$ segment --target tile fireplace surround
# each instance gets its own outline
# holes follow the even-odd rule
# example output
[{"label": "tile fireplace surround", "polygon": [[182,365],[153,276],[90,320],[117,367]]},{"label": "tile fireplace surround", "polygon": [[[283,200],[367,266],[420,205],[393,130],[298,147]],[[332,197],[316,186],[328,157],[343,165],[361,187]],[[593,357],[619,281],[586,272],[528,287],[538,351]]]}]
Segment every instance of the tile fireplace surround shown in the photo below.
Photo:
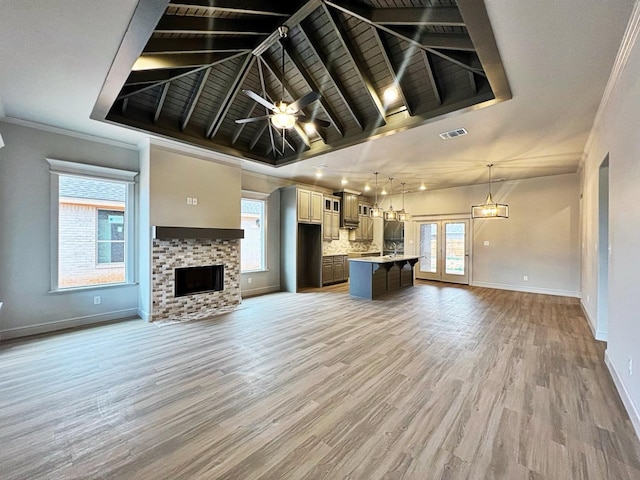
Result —
[{"label": "tile fireplace surround", "polygon": [[[244,235],[243,230],[169,227],[153,227],[152,262],[152,296],[150,321],[171,320],[181,321],[206,318],[239,305],[241,301],[240,280],[240,240]],[[174,272],[175,268],[202,266],[208,265],[224,265],[224,287],[222,291],[204,292],[179,297],[175,297],[175,277]]]}]

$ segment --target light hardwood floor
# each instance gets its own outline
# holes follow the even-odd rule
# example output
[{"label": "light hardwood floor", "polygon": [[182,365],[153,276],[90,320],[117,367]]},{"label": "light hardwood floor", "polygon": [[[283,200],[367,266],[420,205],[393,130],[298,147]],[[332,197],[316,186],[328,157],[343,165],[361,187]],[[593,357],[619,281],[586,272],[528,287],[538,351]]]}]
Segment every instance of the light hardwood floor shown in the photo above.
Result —
[{"label": "light hardwood floor", "polygon": [[245,300],[239,310],[213,319],[159,327],[136,320],[0,344],[0,479],[18,479],[230,479],[466,479],[591,480],[640,479],[640,446],[603,363],[604,345],[593,340],[576,299],[422,282],[396,296],[374,302],[350,298],[345,285],[295,294],[282,293]]}]

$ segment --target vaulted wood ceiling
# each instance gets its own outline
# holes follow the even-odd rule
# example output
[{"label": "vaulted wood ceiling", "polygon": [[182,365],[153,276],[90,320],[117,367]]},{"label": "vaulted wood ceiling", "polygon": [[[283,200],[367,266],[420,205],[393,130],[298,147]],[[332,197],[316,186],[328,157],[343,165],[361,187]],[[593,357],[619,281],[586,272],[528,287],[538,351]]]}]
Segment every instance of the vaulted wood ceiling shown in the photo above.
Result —
[{"label": "vaulted wood ceiling", "polygon": [[[419,125],[452,112],[483,106],[512,98],[483,2],[475,0],[324,0],[281,2],[246,0],[182,0],[170,3],[141,1],[97,103],[93,117],[175,139],[231,155],[278,166]],[[300,124],[287,132],[283,143],[282,132],[266,120],[238,125],[235,120],[272,113],[241,92],[248,89],[276,103],[284,87],[286,101],[295,100],[311,90],[321,93],[321,99],[304,109],[305,116],[326,121],[331,125],[307,134]],[[394,85],[399,95],[395,101],[385,102],[384,91]],[[283,24],[290,28],[288,38],[281,42],[277,29]],[[284,76],[281,64],[284,48]]]}]

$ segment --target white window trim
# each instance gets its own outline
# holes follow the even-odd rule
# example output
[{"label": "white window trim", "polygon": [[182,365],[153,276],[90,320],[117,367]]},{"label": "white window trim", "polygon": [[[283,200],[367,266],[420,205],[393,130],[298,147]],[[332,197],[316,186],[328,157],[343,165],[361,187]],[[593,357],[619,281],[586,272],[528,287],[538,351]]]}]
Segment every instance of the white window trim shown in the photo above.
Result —
[{"label": "white window trim", "polygon": [[268,207],[268,200],[269,194],[266,194],[258,192],[253,192],[245,190],[242,190],[242,195],[241,200],[246,200],[261,201],[263,204],[263,238],[262,249],[263,265],[261,269],[249,270],[241,270],[240,274],[264,272],[268,271],[268,250],[267,246],[268,240],[268,217],[267,213]]},{"label": "white window trim", "polygon": [[[124,285],[130,285],[135,283],[135,260],[134,256],[135,234],[136,230],[134,224],[135,218],[134,214],[135,208],[135,178],[138,172],[47,158],[49,164],[51,192],[50,200],[51,250],[51,271],[50,282],[51,288],[50,293],[101,288]],[[58,284],[59,264],[58,250],[59,232],[58,221],[59,217],[59,179],[60,175],[116,181],[127,184],[127,194],[125,220],[127,226],[125,246],[125,281],[120,283],[82,286],[65,288],[60,288]]]}]

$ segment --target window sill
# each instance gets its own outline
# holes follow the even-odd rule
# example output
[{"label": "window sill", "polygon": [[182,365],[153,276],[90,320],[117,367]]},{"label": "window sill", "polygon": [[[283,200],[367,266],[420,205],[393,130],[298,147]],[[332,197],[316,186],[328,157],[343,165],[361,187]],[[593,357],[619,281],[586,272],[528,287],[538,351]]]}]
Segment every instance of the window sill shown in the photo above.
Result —
[{"label": "window sill", "polygon": [[266,269],[253,270],[241,271],[241,275],[246,274],[252,274],[265,272],[269,272],[270,271],[268,268]]},{"label": "window sill", "polygon": [[129,287],[135,286],[140,284],[137,282],[125,282],[121,283],[117,283],[96,285],[85,286],[79,287],[74,287],[53,289],[47,292],[50,294],[56,294],[73,293],[85,291],[102,290],[107,289]]}]

